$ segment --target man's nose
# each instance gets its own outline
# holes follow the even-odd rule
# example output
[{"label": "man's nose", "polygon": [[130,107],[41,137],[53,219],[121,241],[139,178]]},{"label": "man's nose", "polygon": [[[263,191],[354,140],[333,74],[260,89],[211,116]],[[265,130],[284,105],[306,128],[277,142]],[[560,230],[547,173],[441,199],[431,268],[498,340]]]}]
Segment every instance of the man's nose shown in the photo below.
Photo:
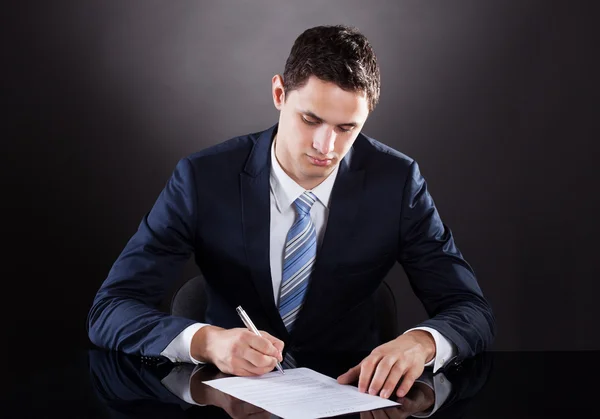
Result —
[{"label": "man's nose", "polygon": [[336,135],[334,131],[331,129],[323,132],[315,138],[313,143],[313,147],[323,155],[327,155],[334,150],[335,139]]}]

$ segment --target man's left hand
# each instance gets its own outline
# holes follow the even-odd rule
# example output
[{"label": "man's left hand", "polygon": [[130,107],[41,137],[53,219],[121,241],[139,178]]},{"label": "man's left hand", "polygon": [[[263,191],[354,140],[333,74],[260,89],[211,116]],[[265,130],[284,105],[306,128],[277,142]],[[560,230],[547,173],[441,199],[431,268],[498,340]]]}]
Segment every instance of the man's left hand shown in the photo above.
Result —
[{"label": "man's left hand", "polygon": [[436,349],[435,342],[431,334],[422,330],[413,330],[402,335],[391,341],[377,347],[359,364],[337,378],[339,384],[349,384],[355,382],[358,378],[358,388],[360,392],[367,392],[373,395],[379,395],[384,398],[389,398],[400,381],[401,384],[396,392],[397,397],[404,397],[408,392],[417,378],[423,373],[425,364],[435,357]]}]

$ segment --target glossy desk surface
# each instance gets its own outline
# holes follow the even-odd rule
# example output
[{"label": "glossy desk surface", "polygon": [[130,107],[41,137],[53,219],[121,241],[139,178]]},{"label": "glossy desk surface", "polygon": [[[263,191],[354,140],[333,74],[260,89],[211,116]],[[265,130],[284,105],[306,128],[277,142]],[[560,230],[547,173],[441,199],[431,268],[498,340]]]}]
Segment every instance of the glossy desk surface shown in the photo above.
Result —
[{"label": "glossy desk surface", "polygon": [[[2,417],[155,418],[201,417],[272,418],[271,414],[206,386],[201,381],[224,376],[211,365],[198,369],[192,365],[164,363],[151,366],[139,357],[93,349],[56,360],[42,360],[36,363],[16,363],[7,367],[14,367],[2,385]],[[460,418],[600,417],[594,403],[600,392],[598,358],[600,351],[584,352],[488,352],[434,375],[427,371],[421,384],[415,387],[401,407],[351,414],[344,417],[369,418],[403,418],[407,417]],[[365,356],[363,353],[337,353],[333,354],[295,354],[299,366],[306,366],[329,376],[336,377]],[[171,392],[173,379],[190,391],[185,395]]]}]

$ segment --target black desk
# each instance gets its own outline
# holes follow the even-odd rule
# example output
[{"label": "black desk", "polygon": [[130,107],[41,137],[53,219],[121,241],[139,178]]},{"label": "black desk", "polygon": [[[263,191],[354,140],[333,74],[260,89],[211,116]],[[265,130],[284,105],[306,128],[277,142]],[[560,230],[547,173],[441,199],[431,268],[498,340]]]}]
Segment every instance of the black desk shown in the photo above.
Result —
[{"label": "black desk", "polygon": [[[2,417],[30,417],[125,418],[230,417],[272,418],[270,414],[263,412],[246,403],[238,401],[205,385],[200,381],[221,376],[214,367],[208,366],[196,372],[190,380],[191,395],[199,402],[218,404],[225,407],[191,405],[165,387],[165,377],[190,376],[194,366],[165,363],[160,365],[147,365],[141,358],[94,349],[80,352],[57,361],[46,360],[36,363],[14,363],[8,367],[18,367],[2,385]],[[431,405],[431,397],[439,396],[421,385],[414,395],[416,402],[436,408],[433,418],[556,417],[597,417],[594,402],[600,387],[597,380],[600,369],[596,361],[600,351],[587,352],[569,352],[487,353],[465,361],[457,368],[450,368],[435,376],[436,382],[424,380],[434,389],[441,382],[450,382],[450,390],[439,406]],[[343,372],[366,354],[295,354],[298,363],[334,377]],[[369,419],[408,417],[407,412],[384,410],[344,416]]]}]

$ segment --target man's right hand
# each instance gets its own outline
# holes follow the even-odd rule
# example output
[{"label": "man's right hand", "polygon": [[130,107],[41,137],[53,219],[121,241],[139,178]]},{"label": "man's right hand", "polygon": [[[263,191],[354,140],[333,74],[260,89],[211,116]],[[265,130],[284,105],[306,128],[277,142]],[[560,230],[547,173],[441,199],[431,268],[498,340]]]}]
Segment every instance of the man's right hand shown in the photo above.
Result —
[{"label": "man's right hand", "polygon": [[193,336],[191,344],[191,356],[199,361],[212,363],[222,372],[239,376],[255,376],[264,374],[273,370],[277,360],[283,362],[282,354],[284,342],[272,336],[264,331],[260,331],[262,336],[258,336],[245,328],[225,329],[219,327],[207,325],[198,330]]}]

